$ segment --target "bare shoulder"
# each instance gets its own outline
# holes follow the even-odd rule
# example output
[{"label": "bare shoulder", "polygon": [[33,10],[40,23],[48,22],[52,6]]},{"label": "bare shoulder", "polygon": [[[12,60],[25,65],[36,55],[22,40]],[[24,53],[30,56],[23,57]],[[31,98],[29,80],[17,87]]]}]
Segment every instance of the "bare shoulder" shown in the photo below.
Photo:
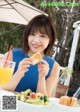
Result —
[{"label": "bare shoulder", "polygon": [[55,61],[53,68],[54,69],[55,68],[60,69],[60,65]]},{"label": "bare shoulder", "polygon": [[[10,61],[14,60],[13,59],[12,56],[12,52],[10,52],[8,59]],[[6,58],[8,54],[8,53],[7,51],[4,55],[3,59],[7,59]]]},{"label": "bare shoulder", "polygon": [[60,69],[60,65],[55,61],[54,65],[52,69],[50,77],[51,76],[53,76],[53,74],[58,74],[59,76]]}]

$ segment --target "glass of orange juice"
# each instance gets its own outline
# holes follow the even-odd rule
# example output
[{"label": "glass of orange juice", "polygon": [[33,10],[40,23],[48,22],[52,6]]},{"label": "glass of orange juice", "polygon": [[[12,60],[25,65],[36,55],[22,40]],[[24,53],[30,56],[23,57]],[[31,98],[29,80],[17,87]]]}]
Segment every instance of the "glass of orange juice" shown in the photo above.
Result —
[{"label": "glass of orange juice", "polygon": [[0,60],[0,86],[3,86],[7,84],[10,80],[12,76],[15,66],[15,62],[11,61],[7,61],[6,65],[7,66],[3,67],[5,62],[5,60]]}]

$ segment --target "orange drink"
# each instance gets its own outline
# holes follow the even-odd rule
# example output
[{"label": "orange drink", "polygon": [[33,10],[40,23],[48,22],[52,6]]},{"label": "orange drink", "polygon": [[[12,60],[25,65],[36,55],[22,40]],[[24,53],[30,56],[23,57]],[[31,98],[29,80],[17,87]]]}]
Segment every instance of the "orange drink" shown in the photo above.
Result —
[{"label": "orange drink", "polygon": [[6,85],[10,80],[12,76],[14,70],[15,64],[15,62],[9,61],[8,60],[5,67],[3,67],[5,60],[0,60],[0,86]]}]

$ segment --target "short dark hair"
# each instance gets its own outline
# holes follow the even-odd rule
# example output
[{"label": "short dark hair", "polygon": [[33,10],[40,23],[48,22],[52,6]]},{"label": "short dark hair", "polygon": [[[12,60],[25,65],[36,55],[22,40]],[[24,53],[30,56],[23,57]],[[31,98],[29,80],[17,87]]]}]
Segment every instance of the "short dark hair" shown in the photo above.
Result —
[{"label": "short dark hair", "polygon": [[51,57],[52,53],[52,49],[55,41],[57,37],[56,35],[56,31],[55,28],[54,23],[50,17],[45,15],[39,15],[35,17],[28,23],[28,24],[25,29],[23,37],[23,43],[22,48],[25,53],[28,53],[29,49],[28,42],[28,37],[31,31],[36,31],[37,30],[41,32],[44,31],[42,32],[46,31],[45,32],[48,36],[50,40],[50,43],[44,51],[44,55],[47,55],[45,56],[50,55]]}]

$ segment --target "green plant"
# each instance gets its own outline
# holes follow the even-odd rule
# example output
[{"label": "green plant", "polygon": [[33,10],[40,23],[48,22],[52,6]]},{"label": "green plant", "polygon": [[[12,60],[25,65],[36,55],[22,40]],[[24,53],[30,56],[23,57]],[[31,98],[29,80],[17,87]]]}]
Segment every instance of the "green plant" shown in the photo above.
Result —
[{"label": "green plant", "polygon": [[61,69],[60,75],[61,73],[64,77],[64,79],[66,79],[69,73],[71,78],[72,77],[73,69],[71,70],[70,68],[66,67],[62,70]]}]

